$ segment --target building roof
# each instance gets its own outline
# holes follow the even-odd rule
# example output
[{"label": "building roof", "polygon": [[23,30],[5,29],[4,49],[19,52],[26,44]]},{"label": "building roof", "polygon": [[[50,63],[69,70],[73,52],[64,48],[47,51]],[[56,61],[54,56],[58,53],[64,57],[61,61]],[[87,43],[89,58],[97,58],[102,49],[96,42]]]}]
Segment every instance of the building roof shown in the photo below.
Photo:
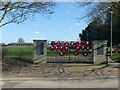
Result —
[{"label": "building roof", "polygon": [[37,40],[33,40],[33,42],[46,42],[48,40],[39,40],[35,39]]},{"label": "building roof", "polygon": [[33,45],[33,43],[10,43],[7,45]]}]

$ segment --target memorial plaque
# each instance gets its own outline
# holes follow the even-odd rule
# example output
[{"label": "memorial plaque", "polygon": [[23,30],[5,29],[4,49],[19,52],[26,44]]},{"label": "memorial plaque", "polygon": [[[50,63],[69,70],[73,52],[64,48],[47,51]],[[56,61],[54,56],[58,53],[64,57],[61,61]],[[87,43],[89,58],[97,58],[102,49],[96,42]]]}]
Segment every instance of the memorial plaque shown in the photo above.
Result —
[{"label": "memorial plaque", "polygon": [[43,55],[44,53],[44,43],[43,42],[39,42],[36,46],[36,55]]},{"label": "memorial plaque", "polygon": [[98,44],[97,45],[97,55],[104,55],[104,44],[102,43]]}]

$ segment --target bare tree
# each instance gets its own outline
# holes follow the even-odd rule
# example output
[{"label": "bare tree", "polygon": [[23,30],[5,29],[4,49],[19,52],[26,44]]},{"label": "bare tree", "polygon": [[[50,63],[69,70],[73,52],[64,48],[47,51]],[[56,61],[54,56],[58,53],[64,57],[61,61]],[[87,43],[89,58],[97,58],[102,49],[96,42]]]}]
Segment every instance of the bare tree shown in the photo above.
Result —
[{"label": "bare tree", "polygon": [[41,0],[41,2],[16,2],[9,0],[6,1],[8,2],[2,1],[4,2],[0,3],[0,14],[1,12],[0,21],[0,28],[6,25],[11,23],[15,23],[19,24],[19,23],[23,22],[28,19],[32,19],[30,20],[34,19],[35,14],[38,14],[36,13],[46,16],[48,16],[53,13],[54,9],[54,8],[56,5],[56,3],[52,2],[45,2]]},{"label": "bare tree", "polygon": [[76,19],[78,19],[79,20],[87,18],[87,19],[92,20],[96,17],[100,17],[99,18],[105,19],[108,14],[110,14],[110,11],[113,11],[113,14],[118,16],[119,18],[120,14],[119,10],[120,8],[120,3],[118,2],[94,2],[94,0],[91,2],[77,2],[77,6],[81,8],[85,8],[86,10],[86,14],[85,14],[81,17]]}]

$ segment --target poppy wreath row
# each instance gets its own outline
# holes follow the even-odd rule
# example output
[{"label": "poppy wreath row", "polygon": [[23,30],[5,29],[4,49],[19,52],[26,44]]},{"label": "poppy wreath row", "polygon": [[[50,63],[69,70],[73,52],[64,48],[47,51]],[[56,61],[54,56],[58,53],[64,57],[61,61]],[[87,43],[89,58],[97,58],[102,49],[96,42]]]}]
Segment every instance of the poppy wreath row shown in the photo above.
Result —
[{"label": "poppy wreath row", "polygon": [[[74,55],[76,56],[80,53],[78,52],[81,48],[81,50],[86,50],[84,49],[89,50],[90,49],[89,44],[89,42],[88,41],[84,42],[85,41],[77,42],[65,42],[61,41],[63,42],[57,41],[58,42],[52,41],[50,46],[50,50],[53,51],[60,51],[59,54],[60,56],[69,55],[69,51],[70,49],[74,50]],[[89,54],[87,52],[83,52],[83,55],[86,56]]]},{"label": "poppy wreath row", "polygon": [[[60,51],[59,54],[61,56],[67,55],[66,56],[70,54],[69,52]],[[85,51],[86,52],[82,52],[83,56],[86,56],[84,57],[88,56],[89,53]],[[80,53],[78,51],[74,51],[74,56],[76,56]]]},{"label": "poppy wreath row", "polygon": [[51,44],[53,46],[58,46],[62,45],[67,46],[88,46],[89,45],[89,41],[84,42],[84,41],[79,42],[75,41],[77,42],[73,41],[69,42],[60,41],[62,42],[58,41],[52,41]]},{"label": "poppy wreath row", "polygon": [[81,50],[79,49],[84,50],[86,50],[84,49],[89,50],[90,49],[89,44],[89,42],[88,41],[84,42],[83,41],[81,42],[64,42],[56,41],[58,42],[52,41],[51,43],[50,50],[55,51],[53,50],[59,51],[57,50],[62,51],[69,51],[70,48],[76,51]]}]

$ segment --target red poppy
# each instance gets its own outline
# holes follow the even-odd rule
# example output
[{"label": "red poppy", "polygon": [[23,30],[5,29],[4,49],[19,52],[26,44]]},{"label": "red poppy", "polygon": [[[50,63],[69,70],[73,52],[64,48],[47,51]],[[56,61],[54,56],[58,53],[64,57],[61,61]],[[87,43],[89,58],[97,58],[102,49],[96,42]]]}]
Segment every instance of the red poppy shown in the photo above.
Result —
[{"label": "red poppy", "polygon": [[69,49],[70,48],[66,46],[65,49],[65,51],[68,51]]},{"label": "red poppy", "polygon": [[79,42],[74,42],[75,47],[76,46],[79,46]]},{"label": "red poppy", "polygon": [[64,52],[60,51],[62,52],[59,52],[59,55],[62,56],[64,55]]},{"label": "red poppy", "polygon": [[81,44],[82,46],[86,44],[85,43],[84,41],[81,41]]},{"label": "red poppy", "polygon": [[56,49],[52,46],[50,46],[50,50],[54,51],[52,50]]},{"label": "red poppy", "polygon": [[54,44],[55,45],[59,44],[58,43],[57,40]]},{"label": "red poppy", "polygon": [[55,45],[55,41],[52,41],[51,44],[53,47]]},{"label": "red poppy", "polygon": [[59,50],[64,51],[65,50],[64,46],[61,45],[59,49]]},{"label": "red poppy", "polygon": [[80,50],[80,46],[76,46],[76,50]]},{"label": "red poppy", "polygon": [[77,56],[78,55],[78,51],[75,51],[74,54],[74,56]]},{"label": "red poppy", "polygon": [[57,46],[59,47],[61,43],[59,42],[61,41],[57,41]]},{"label": "red poppy", "polygon": [[82,43],[80,41],[79,44],[80,48],[82,45]]},{"label": "red poppy", "polygon": [[59,49],[59,47],[57,46],[55,46],[55,50],[58,51]]},{"label": "red poppy", "polygon": [[70,46],[74,46],[74,42],[70,42]]},{"label": "red poppy", "polygon": [[84,44],[89,45],[89,41],[85,41],[87,42]]},{"label": "red poppy", "polygon": [[65,41],[64,46],[69,46],[69,44],[70,43],[66,42]]}]

